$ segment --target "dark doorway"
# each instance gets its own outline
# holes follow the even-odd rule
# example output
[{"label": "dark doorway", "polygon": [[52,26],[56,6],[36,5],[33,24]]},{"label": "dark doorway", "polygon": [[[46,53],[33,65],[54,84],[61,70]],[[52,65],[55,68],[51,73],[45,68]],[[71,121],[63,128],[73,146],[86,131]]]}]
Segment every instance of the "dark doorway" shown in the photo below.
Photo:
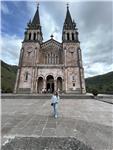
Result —
[{"label": "dark doorway", "polygon": [[57,90],[61,92],[62,90],[62,79],[63,78],[59,77],[57,79]]},{"label": "dark doorway", "polygon": [[49,93],[53,93],[54,91],[54,80],[53,76],[49,75],[50,76],[47,76],[46,84],[47,83],[46,85],[48,86],[46,86],[48,94]]},{"label": "dark doorway", "polygon": [[38,93],[42,93],[43,85],[43,79],[44,78],[40,77],[38,79],[37,85],[37,89]]}]

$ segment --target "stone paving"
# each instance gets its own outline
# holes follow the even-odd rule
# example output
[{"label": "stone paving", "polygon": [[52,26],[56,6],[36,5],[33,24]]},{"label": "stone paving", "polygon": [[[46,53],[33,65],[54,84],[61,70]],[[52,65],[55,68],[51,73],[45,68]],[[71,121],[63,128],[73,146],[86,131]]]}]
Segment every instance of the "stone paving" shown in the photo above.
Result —
[{"label": "stone paving", "polygon": [[70,137],[75,138],[80,141],[87,145],[89,145],[92,149],[99,150],[112,150],[113,148],[113,129],[112,131],[113,123],[112,124],[113,117],[112,113],[113,109],[113,105],[108,103],[103,102],[92,99],[74,99],[61,99],[59,105],[59,115],[57,119],[54,119],[52,115],[52,108],[50,105],[50,100],[42,99],[3,99],[1,100],[2,110],[1,130],[2,134],[1,136],[2,138],[2,142],[3,146],[6,142],[7,144],[8,139],[12,139],[15,137],[32,137],[36,138],[41,137],[50,137],[65,138]]},{"label": "stone paving", "polygon": [[15,137],[17,138],[13,139],[8,143],[3,146],[2,145],[2,150],[76,150],[74,149],[79,150],[91,150],[93,149],[86,145],[84,143],[79,141],[74,138],[67,137],[63,138],[55,137],[41,137],[37,138],[33,137],[23,137],[19,138]]}]

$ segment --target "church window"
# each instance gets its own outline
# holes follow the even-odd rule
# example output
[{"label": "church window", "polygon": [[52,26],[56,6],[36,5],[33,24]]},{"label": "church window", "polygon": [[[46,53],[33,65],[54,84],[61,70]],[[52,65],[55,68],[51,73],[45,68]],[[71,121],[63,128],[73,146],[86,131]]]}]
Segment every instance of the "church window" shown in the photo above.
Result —
[{"label": "church window", "polygon": [[26,72],[25,75],[25,81],[29,80],[28,79],[28,72]]},{"label": "church window", "polygon": [[81,58],[81,54],[80,49],[78,50],[79,54],[79,60]]},{"label": "church window", "polygon": [[73,83],[73,87],[75,87],[75,83]]},{"label": "church window", "polygon": [[29,40],[31,40],[31,33],[29,33]]},{"label": "church window", "polygon": [[47,56],[45,56],[45,64],[47,64]]},{"label": "church window", "polygon": [[51,64],[51,57],[48,53],[48,64]]},{"label": "church window", "polygon": [[69,33],[67,33],[67,40],[69,40]]},{"label": "church window", "polygon": [[56,64],[58,64],[58,56],[56,56]]},{"label": "church window", "polygon": [[54,62],[53,63],[55,64],[55,53],[53,58]]},{"label": "church window", "polygon": [[52,64],[54,64],[54,57],[52,53]]},{"label": "church window", "polygon": [[74,33],[72,33],[72,40],[74,40]]},{"label": "church window", "polygon": [[73,80],[75,80],[75,76],[73,74],[72,79]]},{"label": "church window", "polygon": [[33,38],[33,40],[36,40],[36,33],[34,33]]},{"label": "church window", "polygon": [[52,63],[52,51],[51,53],[51,65]]},{"label": "church window", "polygon": [[47,65],[49,62],[49,55],[47,53]]}]

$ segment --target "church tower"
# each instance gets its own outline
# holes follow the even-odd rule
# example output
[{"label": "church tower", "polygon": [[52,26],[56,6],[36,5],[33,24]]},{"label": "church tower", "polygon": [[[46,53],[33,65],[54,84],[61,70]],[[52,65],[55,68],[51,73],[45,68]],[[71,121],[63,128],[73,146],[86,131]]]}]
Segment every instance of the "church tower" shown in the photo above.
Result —
[{"label": "church tower", "polygon": [[84,72],[82,64],[82,59],[81,54],[80,43],[78,37],[78,32],[76,26],[76,24],[73,19],[73,22],[70,14],[69,7],[67,4],[67,11],[65,21],[63,27],[62,37],[62,41],[64,53],[64,61],[65,71],[64,75],[65,79],[65,88],[67,93],[85,93],[85,85],[84,76]]},{"label": "church tower", "polygon": [[37,42],[42,43],[42,39],[43,40],[41,28],[39,14],[39,6],[38,4],[36,12],[32,21],[31,23],[31,19],[29,22],[27,26],[29,26],[26,28],[24,42],[35,42],[33,41]]},{"label": "church tower", "polygon": [[42,32],[41,29],[39,13],[39,5],[37,5],[37,9],[33,19],[31,22],[31,19],[27,25],[27,26],[26,30],[24,34],[24,39],[22,43],[22,46],[20,54],[19,64],[18,69],[16,82],[15,86],[14,93],[33,93],[35,90],[35,78],[37,69],[36,68],[36,64],[40,63],[39,62],[39,52],[41,44],[43,40]]}]

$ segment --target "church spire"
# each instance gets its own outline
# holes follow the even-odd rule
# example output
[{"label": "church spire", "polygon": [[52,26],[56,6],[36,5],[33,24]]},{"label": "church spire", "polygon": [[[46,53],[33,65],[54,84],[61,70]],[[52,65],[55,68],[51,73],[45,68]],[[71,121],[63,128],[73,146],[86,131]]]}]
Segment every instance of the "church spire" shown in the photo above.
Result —
[{"label": "church spire", "polygon": [[67,4],[67,11],[65,20],[64,25],[64,29],[73,29],[73,23],[70,13],[69,8],[69,4]]},{"label": "church spire", "polygon": [[40,23],[39,10],[39,2],[37,5],[37,9],[33,19],[32,21],[32,25],[35,26],[39,25],[40,27]]},{"label": "church spire", "polygon": [[76,24],[74,20],[72,21],[71,15],[69,9],[69,4],[67,4],[67,9],[66,16],[63,27],[62,37],[62,41],[65,42],[79,42],[78,37],[78,32],[76,26]]},{"label": "church spire", "polygon": [[37,9],[35,14],[31,23],[28,24],[29,29],[30,28],[39,29],[41,28],[40,22],[39,11],[39,2],[37,5]]},{"label": "church spire", "polygon": [[43,39],[43,35],[42,34],[40,22],[39,11],[39,4],[37,4],[37,8],[34,16],[32,22],[31,19],[27,25],[26,32],[25,33],[25,37],[24,41],[37,41],[41,43]]}]

